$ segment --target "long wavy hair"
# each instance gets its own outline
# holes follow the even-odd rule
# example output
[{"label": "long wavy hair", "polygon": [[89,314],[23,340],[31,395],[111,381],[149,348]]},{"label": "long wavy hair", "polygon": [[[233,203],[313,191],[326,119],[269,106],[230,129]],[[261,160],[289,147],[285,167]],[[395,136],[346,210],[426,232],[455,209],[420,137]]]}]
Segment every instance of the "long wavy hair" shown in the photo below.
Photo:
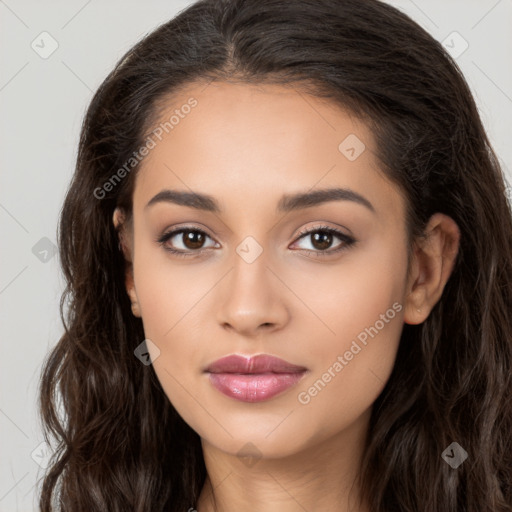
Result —
[{"label": "long wavy hair", "polygon": [[[164,393],[152,366],[142,364],[133,352],[145,338],[141,319],[133,316],[125,285],[126,265],[112,220],[113,210],[120,205],[130,218],[135,177],[140,164],[107,191],[104,185],[144,143],[148,130],[172,95],[187,85],[219,80],[298,87],[317,97],[329,99],[369,124],[379,146],[376,155],[383,171],[402,191],[407,201],[406,222],[410,249],[433,213],[442,212],[455,220],[462,234],[455,266],[438,302],[422,325],[404,325],[393,373],[374,404],[360,475],[362,494],[373,512],[512,512],[512,217],[504,173],[487,136],[469,88],[459,68],[440,43],[398,9],[375,0],[199,0],[143,38],[123,56],[95,93],[85,116],[80,137],[76,168],[62,208],[58,231],[60,258],[66,285],[59,308],[65,332],[44,361],[40,383],[39,408],[46,442],[58,441],[44,478],[39,500],[41,512],[185,511],[195,504],[207,476],[199,436],[181,418]],[[443,460],[443,451],[455,441],[467,452],[467,459],[455,469]]]}]

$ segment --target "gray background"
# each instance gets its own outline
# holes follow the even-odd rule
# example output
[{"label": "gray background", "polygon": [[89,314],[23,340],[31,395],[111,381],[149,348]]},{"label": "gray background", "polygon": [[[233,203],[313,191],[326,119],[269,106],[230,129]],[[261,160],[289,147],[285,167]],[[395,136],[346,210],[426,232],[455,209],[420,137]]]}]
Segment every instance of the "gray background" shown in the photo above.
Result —
[{"label": "gray background", "polygon": [[[141,37],[191,3],[184,0],[153,0],[149,2],[91,0],[71,1],[0,0],[0,157],[1,161],[0,190],[1,261],[0,270],[1,357],[0,382],[0,512],[37,510],[36,482],[41,476],[51,448],[44,446],[36,406],[37,390],[42,360],[63,332],[58,309],[63,286],[58,257],[54,254],[57,222],[65,191],[73,171],[81,120],[93,93],[118,59]],[[453,51],[462,52],[465,40],[470,46],[456,59],[473,91],[484,123],[510,184],[512,180],[512,148],[508,140],[512,125],[512,35],[512,0],[394,0],[389,2],[408,14],[440,41],[447,40]],[[51,49],[51,43],[59,46],[47,59],[39,55]]]}]

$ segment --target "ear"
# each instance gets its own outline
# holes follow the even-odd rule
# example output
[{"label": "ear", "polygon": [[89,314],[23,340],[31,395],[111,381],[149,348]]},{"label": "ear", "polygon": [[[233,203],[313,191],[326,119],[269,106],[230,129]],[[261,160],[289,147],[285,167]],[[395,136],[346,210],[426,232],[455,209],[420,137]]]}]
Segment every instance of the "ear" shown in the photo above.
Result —
[{"label": "ear", "polygon": [[455,264],[459,248],[460,236],[460,230],[453,219],[441,213],[436,213],[430,219],[426,229],[426,238],[416,242],[410,273],[408,277],[406,292],[404,322],[412,325],[422,323],[428,316],[435,305],[441,297],[442,293]]},{"label": "ear", "polygon": [[132,257],[133,243],[132,236],[127,231],[126,222],[125,224],[126,217],[124,211],[119,208],[115,208],[113,215],[113,223],[119,238],[119,248],[122,252],[125,260],[125,287],[132,304],[132,312],[134,316],[141,317],[139,305],[134,283],[133,272],[133,264]]}]

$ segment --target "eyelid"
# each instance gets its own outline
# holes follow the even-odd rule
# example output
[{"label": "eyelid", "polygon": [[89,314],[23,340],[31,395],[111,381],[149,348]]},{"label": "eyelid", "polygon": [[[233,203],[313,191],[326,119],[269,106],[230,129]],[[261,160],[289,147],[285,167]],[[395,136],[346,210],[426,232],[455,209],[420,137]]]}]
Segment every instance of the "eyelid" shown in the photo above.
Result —
[{"label": "eyelid", "polygon": [[348,248],[356,243],[357,241],[354,237],[348,234],[344,233],[339,229],[323,224],[322,225],[305,228],[296,237],[294,244],[300,240],[316,232],[327,232],[342,241],[342,244],[336,249],[328,249],[323,251],[319,250],[314,250],[304,249],[305,251],[322,255],[328,255],[338,253]]},{"label": "eyelid", "polygon": [[[357,240],[352,236],[344,233],[339,229],[322,224],[301,230],[294,238],[294,244],[312,234],[318,232],[326,232],[331,234],[335,237],[342,241],[341,245],[335,249],[318,250],[302,249],[300,250],[326,257],[333,254],[338,254],[356,244]],[[170,239],[186,231],[190,231],[202,233],[218,244],[218,243],[204,228],[192,225],[178,225],[169,230],[165,230],[162,234],[158,236],[155,242],[160,244],[168,252],[175,255],[187,257],[188,256],[194,257],[202,254],[213,247],[200,248],[196,250],[191,250],[185,251],[181,249],[172,249],[165,246],[166,242]]]},{"label": "eyelid", "polygon": [[169,229],[165,229],[162,234],[157,236],[155,242],[163,246],[165,250],[174,254],[189,255],[196,255],[201,253],[212,247],[198,249],[194,251],[173,250],[165,246],[166,242],[173,237],[186,231],[190,231],[202,233],[212,240],[217,244],[219,243],[209,234],[205,228],[192,225],[184,224],[186,225],[178,225],[173,227]]}]

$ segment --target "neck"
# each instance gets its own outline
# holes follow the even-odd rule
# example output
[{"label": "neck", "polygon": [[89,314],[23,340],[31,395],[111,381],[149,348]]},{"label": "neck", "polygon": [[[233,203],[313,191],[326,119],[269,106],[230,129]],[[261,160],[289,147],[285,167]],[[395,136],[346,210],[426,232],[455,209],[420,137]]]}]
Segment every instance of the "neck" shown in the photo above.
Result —
[{"label": "neck", "polygon": [[361,460],[363,455],[371,410],[368,410],[346,429],[318,443],[311,442],[304,450],[280,458],[258,457],[245,459],[221,450],[202,438],[202,446],[207,473],[207,477],[197,503],[197,512],[231,512],[237,510],[250,510],[254,512],[304,512],[304,510],[321,510],[325,512],[368,512],[367,506],[359,504],[360,491],[357,480]]}]

